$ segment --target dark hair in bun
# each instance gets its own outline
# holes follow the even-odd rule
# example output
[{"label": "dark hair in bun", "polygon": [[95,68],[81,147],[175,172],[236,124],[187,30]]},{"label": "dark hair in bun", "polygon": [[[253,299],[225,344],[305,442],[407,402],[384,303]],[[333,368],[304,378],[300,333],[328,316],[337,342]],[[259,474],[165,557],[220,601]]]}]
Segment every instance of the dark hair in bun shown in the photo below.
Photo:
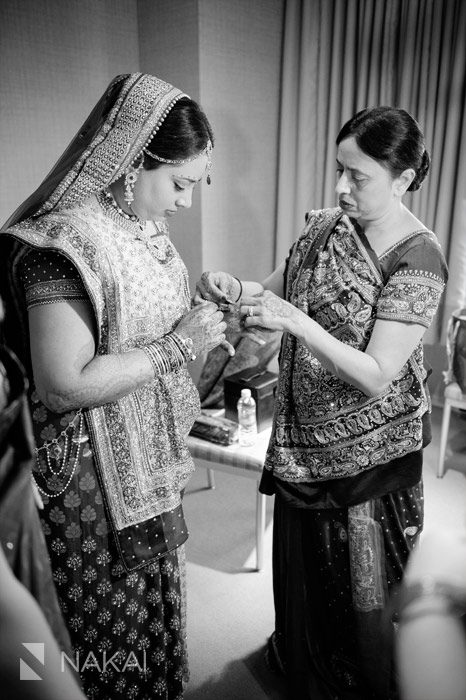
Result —
[{"label": "dark hair in bun", "polygon": [[406,168],[415,170],[415,176],[407,191],[418,190],[427,174],[430,166],[430,157],[425,148],[424,137],[416,120],[408,113],[402,109],[384,106],[361,110],[349,120],[341,129],[336,140],[337,145],[347,137],[354,137],[359,148],[367,155],[380,162],[391,174],[394,178],[400,175]]}]

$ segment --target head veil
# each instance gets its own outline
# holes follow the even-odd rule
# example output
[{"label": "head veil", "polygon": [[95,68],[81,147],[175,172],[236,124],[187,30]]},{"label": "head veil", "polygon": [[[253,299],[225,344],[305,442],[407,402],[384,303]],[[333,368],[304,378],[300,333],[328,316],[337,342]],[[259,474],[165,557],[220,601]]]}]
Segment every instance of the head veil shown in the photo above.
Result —
[{"label": "head veil", "polygon": [[175,102],[186,95],[168,83],[148,74],[134,73],[115,77],[77,134],[39,187],[10,217],[3,228],[7,228],[27,218],[44,214],[53,210],[78,204],[97,192],[101,191],[124,174],[156,133]]}]

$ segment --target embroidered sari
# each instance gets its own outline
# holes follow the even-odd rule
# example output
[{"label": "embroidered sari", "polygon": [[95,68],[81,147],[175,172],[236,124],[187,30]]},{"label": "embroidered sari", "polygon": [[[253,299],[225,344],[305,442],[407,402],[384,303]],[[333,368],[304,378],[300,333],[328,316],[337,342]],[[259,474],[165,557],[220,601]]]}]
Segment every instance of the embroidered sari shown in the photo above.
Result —
[{"label": "embroidered sari", "polygon": [[[276,627],[269,644],[269,657],[287,674],[292,699],[330,700],[334,699],[396,698],[391,652],[393,629],[384,612],[391,588],[400,581],[407,558],[423,527],[422,447],[429,442],[428,417],[430,407],[421,342],[387,389],[375,397],[368,397],[324,368],[310,350],[290,334],[283,337],[274,423],[260,490],[275,494],[273,561]],[[364,352],[377,318],[431,325],[446,279],[446,267],[434,233],[423,230],[412,233],[378,259],[362,232],[338,208],[309,213],[303,233],[291,250],[286,269],[286,298],[337,338]]]},{"label": "embroidered sari", "polygon": [[[282,348],[279,385],[273,436],[266,463],[277,478],[295,483],[327,480],[356,475],[414,451],[422,446],[422,418],[429,409],[422,345],[418,345],[406,364],[387,389],[376,397],[368,397],[355,387],[337,378],[320,364],[308,349],[294,337],[286,336]],[[313,318],[327,331],[350,346],[363,351],[368,343],[376,318],[418,323],[428,328],[437,308],[445,282],[443,262],[437,241],[432,233],[425,231],[413,233],[384,255],[389,269],[384,272],[364,238],[345,216],[339,217],[339,210],[325,210],[309,218],[305,231],[292,252],[288,263],[287,299],[302,311]],[[332,222],[332,217],[339,218],[314,261],[309,258],[322,233]],[[395,262],[389,257],[391,253],[397,257]]]},{"label": "embroidered sari", "polygon": [[86,406],[66,414],[54,414],[41,403],[34,389],[28,339],[27,310],[39,304],[88,299],[94,311],[98,354],[121,353],[147,344],[170,333],[191,306],[186,268],[168,236],[166,225],[156,223],[157,235],[151,238],[134,223],[114,214],[103,205],[102,191],[118,178],[141,153],[176,100],[185,95],[156,77],[139,74],[118,77],[109,87],[78,134],[39,189],[14,213],[1,237],[4,293],[6,297],[6,331],[12,347],[22,357],[31,379],[30,403],[37,449],[35,477],[44,499],[42,519],[60,603],[74,647],[72,662],[81,673],[84,690],[89,698],[153,698],[181,700],[187,676],[184,542],[188,535],[180,496],[194,467],[185,439],[199,410],[199,397],[185,367],[163,375],[122,398],[99,406]]}]

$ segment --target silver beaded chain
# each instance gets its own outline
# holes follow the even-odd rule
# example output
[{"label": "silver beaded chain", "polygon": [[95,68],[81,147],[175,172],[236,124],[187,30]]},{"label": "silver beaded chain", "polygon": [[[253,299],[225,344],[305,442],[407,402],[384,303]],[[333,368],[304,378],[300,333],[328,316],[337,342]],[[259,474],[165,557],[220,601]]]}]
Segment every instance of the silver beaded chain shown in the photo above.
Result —
[{"label": "silver beaded chain", "polygon": [[[63,494],[66,490],[74,477],[81,453],[81,447],[88,439],[88,435],[84,435],[84,421],[82,413],[82,409],[79,409],[73,418],[66,427],[57,437],[35,449],[35,454],[38,472],[47,484],[46,474],[47,470],[43,471],[39,456],[40,452],[44,452],[47,466],[53,476],[58,476],[65,473],[66,468],[69,466],[71,454],[71,444],[76,444],[76,451],[73,460],[70,474],[63,488],[58,491],[53,493],[49,493],[42,488],[37,482],[37,478],[34,476],[35,483],[40,493],[48,498],[55,498]],[[58,469],[52,466],[53,459],[57,463]],[[72,437],[70,436],[77,430],[76,436]],[[63,448],[60,444],[61,440],[63,444]]]}]

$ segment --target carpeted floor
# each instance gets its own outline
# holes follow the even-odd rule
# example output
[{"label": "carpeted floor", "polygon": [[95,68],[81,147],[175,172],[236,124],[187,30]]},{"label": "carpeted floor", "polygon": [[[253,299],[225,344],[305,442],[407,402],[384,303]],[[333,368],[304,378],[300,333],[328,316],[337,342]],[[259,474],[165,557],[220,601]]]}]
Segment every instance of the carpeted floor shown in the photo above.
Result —
[{"label": "carpeted floor", "polygon": [[[274,624],[271,569],[272,498],[268,499],[264,567],[261,572],[254,572],[255,482],[215,471],[216,490],[207,490],[206,470],[198,469],[190,483],[185,496],[185,508],[190,534],[186,547],[188,566],[188,642],[190,658],[191,679],[185,696],[186,700],[281,700],[285,697],[282,681],[265,666],[262,650]],[[443,479],[436,478],[441,409],[433,408],[433,442],[425,451],[424,476],[425,498],[425,528],[466,526],[466,416],[457,413],[452,417],[446,466],[447,470]]]}]

